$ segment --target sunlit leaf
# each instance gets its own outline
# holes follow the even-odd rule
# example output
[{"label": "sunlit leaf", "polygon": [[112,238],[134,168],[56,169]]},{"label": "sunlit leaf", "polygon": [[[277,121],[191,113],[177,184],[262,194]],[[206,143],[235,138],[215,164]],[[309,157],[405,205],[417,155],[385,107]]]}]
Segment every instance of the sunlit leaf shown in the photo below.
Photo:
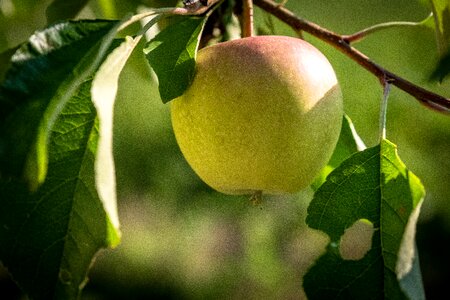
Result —
[{"label": "sunlit leaf", "polygon": [[440,59],[440,60],[431,77],[432,80],[436,80],[441,82],[446,77],[450,74],[450,51],[449,53],[450,45],[450,1],[446,0],[430,0],[433,12],[434,22],[434,26]]},{"label": "sunlit leaf", "polygon": [[[304,287],[309,299],[424,299],[424,295],[414,239],[416,223],[425,191],[418,178],[408,170],[398,157],[395,145],[385,139],[378,146],[356,153],[343,163],[328,176],[327,180],[316,193],[308,209],[307,224],[311,227],[325,232],[331,238],[326,253],[316,261],[304,278]],[[356,254],[348,253],[349,246]]]},{"label": "sunlit leaf", "polygon": [[450,45],[450,2],[447,0],[430,0],[432,7],[435,24],[435,29],[439,52],[441,56],[446,55],[449,49]]},{"label": "sunlit leaf", "polygon": [[195,71],[195,60],[201,34],[207,17],[175,17],[175,20],[146,45],[144,52],[151,66],[154,70],[159,80],[159,90],[162,101],[165,103],[183,94],[190,84],[193,78]]},{"label": "sunlit leaf", "polygon": [[95,169],[96,184],[98,193],[109,218],[116,229],[119,229],[119,220],[117,212],[116,195],[116,183],[112,144],[113,132],[113,110],[119,82],[119,76],[124,66],[130,55],[140,40],[141,35],[133,39],[129,37],[117,48],[112,52],[101,66],[94,79],[91,91],[93,101],[97,110],[100,123],[100,134],[98,147],[96,156]]}]

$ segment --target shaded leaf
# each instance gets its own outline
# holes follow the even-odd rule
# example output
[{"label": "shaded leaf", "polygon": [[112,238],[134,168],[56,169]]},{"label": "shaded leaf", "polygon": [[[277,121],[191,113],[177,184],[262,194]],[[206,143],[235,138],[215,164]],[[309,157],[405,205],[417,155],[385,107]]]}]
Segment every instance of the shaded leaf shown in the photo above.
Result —
[{"label": "shaded leaf", "polygon": [[94,165],[98,140],[98,119],[89,95],[91,82],[87,81],[82,84],[80,88],[66,104],[54,124],[49,142],[49,159],[47,179],[34,194],[30,194],[25,184],[17,179],[0,179],[0,223],[0,259],[18,283],[29,295],[32,299],[76,299],[86,281],[86,274],[94,256],[98,249],[117,243],[118,233],[111,224],[97,193],[95,184]]},{"label": "shaded leaf", "polygon": [[182,95],[189,86],[195,73],[195,59],[202,31],[207,18],[205,17],[187,17],[175,16],[173,22],[163,30],[153,39],[147,44],[144,50],[146,57],[157,76],[159,81],[159,91],[162,101],[165,103],[177,97]]},{"label": "shaded leaf", "polygon": [[70,19],[74,18],[84,7],[90,0],[54,0],[47,8],[46,13],[47,23],[50,24],[56,21]]},{"label": "shaded leaf", "polygon": [[25,176],[32,189],[36,189],[44,180],[47,172],[47,147],[49,138],[53,125],[69,99],[73,96],[80,86],[98,67],[108,50],[117,31],[118,22],[106,21],[80,21],[76,22],[64,22],[35,33],[28,42],[21,46],[12,57],[12,64],[0,88],[0,173],[4,176]]},{"label": "shaded leaf", "polygon": [[437,66],[433,72],[431,76],[431,80],[434,81],[442,82],[450,73],[450,53],[449,53],[443,57],[439,62]]},{"label": "shaded leaf", "polygon": [[326,167],[324,167],[312,185],[313,189],[316,190],[324,183],[328,174],[340,165],[344,161],[356,152],[362,151],[367,148],[364,143],[357,133],[355,128],[349,116],[344,115],[340,134],[338,141],[332,156],[329,162]]},{"label": "shaded leaf", "polygon": [[[111,145],[103,142],[97,154],[99,139],[98,131],[99,123],[90,95],[92,75],[105,58],[116,45],[113,41],[120,24],[116,22],[97,21],[61,23],[36,34],[14,54],[12,66],[1,87],[0,104],[5,110],[0,111],[6,117],[1,119],[0,126],[9,130],[0,133],[4,145],[12,147],[0,154],[2,165],[0,176],[0,206],[9,208],[0,212],[0,258],[18,283],[33,299],[76,299],[86,281],[86,274],[96,252],[103,247],[114,246],[119,243],[118,221],[116,208],[114,171],[112,157],[108,157],[109,167],[102,172],[96,172],[95,158],[99,155],[112,152]],[[25,183],[16,177],[11,177],[11,169],[19,174],[20,170],[4,168],[8,153],[15,155],[19,149],[25,157],[36,146],[46,148],[41,153],[48,175],[44,183],[35,185],[36,193],[30,193]],[[10,142],[17,131],[30,140],[24,140],[24,148]],[[100,124],[101,133],[107,135],[104,140],[108,141],[108,130],[112,121],[104,118]],[[114,189],[100,195],[96,188],[105,184]],[[36,133],[35,126],[43,130]],[[96,180],[102,181],[99,185]]]},{"label": "shaded leaf", "polygon": [[[307,224],[311,227],[325,232],[331,238],[325,254],[319,258],[304,278],[304,289],[310,299],[424,299],[424,295],[414,242],[416,223],[425,191],[418,178],[407,169],[397,155],[395,145],[385,139],[378,146],[356,153],[343,163],[328,176],[327,180],[316,193],[308,209]],[[352,242],[355,248],[362,241],[366,241],[365,250],[358,259],[348,259],[351,255],[346,254],[343,259],[341,244]],[[350,241],[347,235],[349,231],[359,232],[351,229],[359,222],[370,223],[373,230],[360,230],[359,234],[369,234],[372,236],[355,236]]]},{"label": "shaded leaf", "polygon": [[358,134],[349,116],[344,115],[343,120],[341,131],[337,145],[329,163],[333,168],[337,167],[344,161],[352,155],[357,152],[363,151],[367,148],[364,143]]},{"label": "shaded leaf", "polygon": [[0,82],[3,81],[6,73],[11,66],[11,58],[14,54],[17,51],[18,47],[14,47],[14,48],[9,49],[1,53],[0,54]]}]

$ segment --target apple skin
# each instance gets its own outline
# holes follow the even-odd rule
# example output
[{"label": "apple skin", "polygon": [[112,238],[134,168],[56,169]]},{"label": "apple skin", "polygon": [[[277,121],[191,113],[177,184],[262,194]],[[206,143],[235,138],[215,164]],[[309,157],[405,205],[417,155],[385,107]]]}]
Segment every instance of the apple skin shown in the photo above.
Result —
[{"label": "apple skin", "polygon": [[269,194],[294,193],[310,185],[329,160],[336,145],[340,132],[343,114],[342,95],[332,66],[320,51],[303,40],[281,36],[258,36],[229,41],[204,48],[198,52],[196,73],[191,85],[183,95],[173,100],[171,106],[172,125],[179,146],[188,163],[203,181],[216,190],[228,194],[251,194],[258,192]]}]

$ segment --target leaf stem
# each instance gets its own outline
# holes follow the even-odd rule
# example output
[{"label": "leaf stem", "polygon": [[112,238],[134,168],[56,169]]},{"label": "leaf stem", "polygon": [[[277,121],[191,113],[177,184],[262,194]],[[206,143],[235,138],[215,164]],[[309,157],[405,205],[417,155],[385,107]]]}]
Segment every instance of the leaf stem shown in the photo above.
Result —
[{"label": "leaf stem", "polygon": [[242,25],[242,37],[250,37],[254,35],[253,22],[253,1],[251,0],[243,0],[243,4]]},{"label": "leaf stem", "polygon": [[390,92],[390,89],[391,85],[388,80],[383,80],[382,84],[383,86],[383,95],[381,100],[379,122],[379,133],[380,143],[382,142],[381,141],[386,139],[386,128],[387,110],[388,100]]},{"label": "leaf stem", "polygon": [[441,112],[450,113],[450,99],[434,93],[414,84],[407,80],[387,70],[374,62],[364,54],[350,45],[349,41],[345,40],[343,36],[333,32],[314,23],[298,17],[291,11],[271,0],[254,0],[255,5],[275,16],[288,25],[296,31],[304,31],[329,44],[346,55],[368,71],[376,76],[381,80],[385,79],[395,86],[409,94],[428,107]]}]

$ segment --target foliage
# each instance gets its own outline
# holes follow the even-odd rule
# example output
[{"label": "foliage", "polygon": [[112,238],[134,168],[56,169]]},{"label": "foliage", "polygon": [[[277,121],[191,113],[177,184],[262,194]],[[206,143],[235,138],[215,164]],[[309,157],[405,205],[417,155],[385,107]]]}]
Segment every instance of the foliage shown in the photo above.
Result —
[{"label": "foliage", "polygon": [[432,78],[442,81],[449,73],[450,67],[450,30],[448,24],[450,24],[450,3],[445,0],[430,0],[434,18],[434,26],[436,34],[438,49],[441,59],[439,64],[433,73]]},{"label": "foliage", "polygon": [[[0,259],[20,286],[32,299],[74,299],[79,297],[94,257],[100,248],[117,246],[120,239],[112,143],[113,139],[113,107],[119,85],[119,76],[134,49],[138,47],[143,32],[134,33],[134,38],[116,39],[129,20],[117,21],[93,20],[53,22],[61,18],[72,18],[85,5],[86,1],[56,1],[48,7],[47,15],[50,26],[33,34],[26,43],[0,54],[0,206],[8,209],[0,210]],[[303,280],[305,292],[310,299],[361,297],[404,299],[424,299],[424,294],[414,239],[416,223],[425,192],[418,178],[408,170],[398,156],[396,146],[388,140],[383,140],[376,146],[366,149],[356,132],[349,117],[345,116],[339,142],[331,161],[313,185],[315,195],[308,209],[306,224],[327,234],[330,239],[326,251],[309,270]],[[164,103],[182,94],[194,76],[196,51],[210,16],[183,16],[172,17],[173,21],[144,47],[145,56],[158,77],[160,96]],[[448,53],[448,2],[431,0],[435,16],[435,29],[438,42],[443,59],[436,71],[440,80],[448,74],[445,57]],[[345,247],[359,239],[363,241],[361,253],[345,253]]]},{"label": "foliage", "polygon": [[[379,299],[384,297],[390,299],[424,299],[414,242],[415,226],[424,196],[424,189],[417,177],[406,169],[398,157],[395,145],[384,139],[378,146],[367,149],[352,156],[344,162],[327,177],[327,181],[318,189],[308,209],[307,224],[311,227],[326,232],[331,240],[327,248],[327,253],[319,259],[306,275],[304,285],[307,293],[311,299],[338,298],[342,299],[361,298]],[[349,230],[361,220],[368,225],[368,229],[353,233]],[[358,241],[365,240],[363,235],[368,235],[367,244],[357,245]],[[350,242],[352,246],[345,246]]]},{"label": "foliage", "polygon": [[167,102],[183,94],[183,93],[190,84],[194,75],[195,63],[195,57],[206,18],[188,18],[178,17],[173,24],[163,31],[150,41],[144,51],[150,64],[158,76],[160,96],[163,102]]}]

